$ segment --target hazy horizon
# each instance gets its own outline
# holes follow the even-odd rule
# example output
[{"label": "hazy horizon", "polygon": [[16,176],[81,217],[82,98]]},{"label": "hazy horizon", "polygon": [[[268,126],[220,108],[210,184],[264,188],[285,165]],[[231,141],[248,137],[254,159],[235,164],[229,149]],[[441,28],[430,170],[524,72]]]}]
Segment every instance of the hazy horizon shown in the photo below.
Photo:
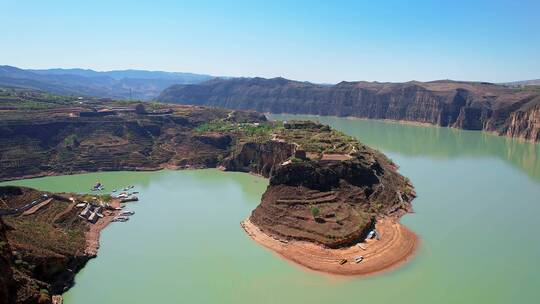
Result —
[{"label": "hazy horizon", "polygon": [[128,1],[55,2],[6,0],[0,3],[0,24],[4,29],[3,44],[11,47],[0,49],[0,58],[7,64],[26,69],[82,68],[100,71],[133,69],[193,73],[232,77],[277,77],[317,83],[337,83],[341,81],[377,81],[382,82],[429,81],[447,79],[463,81],[508,82],[540,78],[540,61],[536,59],[540,49],[540,39],[530,34],[540,23],[536,15],[540,8],[538,1],[522,1],[516,4],[509,1],[456,1],[449,3],[435,3],[419,0],[408,2],[360,3],[352,1],[313,4],[309,1],[258,3],[246,1],[199,1],[195,2],[151,1],[133,3]]},{"label": "hazy horizon", "polygon": [[[302,82],[308,82],[316,84],[327,84],[332,85],[343,81],[348,82],[368,82],[391,83],[395,83],[412,82],[416,81],[421,82],[447,81],[466,82],[488,82],[490,81],[478,80],[448,79],[418,80],[414,79],[396,82],[389,81],[369,80],[358,79],[354,80],[342,80],[335,82],[316,82],[300,79],[293,79],[280,76],[269,77],[257,76],[240,76],[218,75],[203,72],[183,71],[172,71],[151,69],[147,70],[138,68],[122,68],[111,70],[99,70],[83,67],[72,67],[68,68],[62,67],[37,68],[31,67],[22,67],[9,64],[0,64],[0,66],[10,66],[21,69],[26,70],[82,70],[106,73],[108,72],[129,71],[157,72],[174,73],[180,73],[202,75],[218,78],[264,78],[268,79],[282,77],[290,80]],[[540,80],[540,76],[536,78],[526,79],[519,79],[503,82],[493,82],[496,84]]]}]

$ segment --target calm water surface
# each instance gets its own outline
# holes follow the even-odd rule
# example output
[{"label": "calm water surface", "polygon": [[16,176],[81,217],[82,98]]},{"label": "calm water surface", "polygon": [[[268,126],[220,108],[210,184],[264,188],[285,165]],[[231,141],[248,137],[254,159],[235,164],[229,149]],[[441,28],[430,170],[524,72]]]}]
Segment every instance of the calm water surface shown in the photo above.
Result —
[{"label": "calm water surface", "polygon": [[44,178],[12,182],[51,191],[70,191],[85,192],[98,179],[110,189],[133,183],[140,192],[140,201],[127,206],[136,213],[128,223],[112,223],[103,233],[99,257],[93,260],[77,275],[75,287],[65,294],[65,303],[344,303],[509,303],[539,303],[540,277],[540,145],[480,133],[441,128],[402,125],[382,122],[325,117],[273,115],[278,119],[307,118],[327,123],[384,152],[401,166],[400,171],[412,180],[419,196],[413,203],[415,213],[404,217],[402,222],[420,235],[422,244],[418,255],[409,263],[395,271],[369,278],[353,279],[326,276],[304,270],[288,263],[252,242],[242,231],[239,224],[256,206],[268,182],[264,179],[240,173],[225,173],[215,170],[143,172],[115,172]]}]

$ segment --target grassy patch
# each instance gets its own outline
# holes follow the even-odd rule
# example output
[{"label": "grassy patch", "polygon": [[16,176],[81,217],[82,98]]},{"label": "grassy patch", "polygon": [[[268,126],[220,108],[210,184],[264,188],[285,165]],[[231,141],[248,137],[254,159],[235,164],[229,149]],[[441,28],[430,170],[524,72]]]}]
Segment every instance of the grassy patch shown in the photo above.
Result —
[{"label": "grassy patch", "polygon": [[24,89],[10,88],[0,87],[0,108],[29,109],[45,109],[74,104],[77,100],[75,97],[63,96],[43,92]]},{"label": "grassy patch", "polygon": [[239,136],[242,141],[256,141],[264,139],[270,139],[271,133],[279,129],[282,125],[280,124],[274,124],[270,122],[258,123],[235,123],[227,121],[221,120],[216,120],[210,122],[204,123],[197,127],[196,131],[200,133],[210,132],[227,133],[232,133]]}]

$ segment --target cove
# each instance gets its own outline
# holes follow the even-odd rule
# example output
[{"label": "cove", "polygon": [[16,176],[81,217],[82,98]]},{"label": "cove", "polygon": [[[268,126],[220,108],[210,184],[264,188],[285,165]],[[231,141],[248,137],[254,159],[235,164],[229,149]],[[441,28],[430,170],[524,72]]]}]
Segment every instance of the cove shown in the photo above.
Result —
[{"label": "cove", "polygon": [[66,303],[297,303],[321,303],[350,301],[384,303],[531,303],[537,298],[536,288],[540,283],[540,267],[537,262],[540,251],[540,223],[536,220],[540,210],[540,145],[480,133],[442,128],[403,125],[384,122],[340,118],[275,115],[278,119],[306,118],[319,120],[356,137],[365,144],[380,149],[400,165],[400,172],[411,179],[419,196],[413,203],[414,214],[404,216],[402,222],[419,235],[422,241],[418,254],[411,262],[391,272],[362,279],[333,277],[307,271],[283,260],[250,240],[238,225],[258,204],[268,180],[242,173],[226,173],[216,170],[139,172],[112,172],[40,178],[6,183],[29,186],[44,190],[85,192],[97,180],[104,183],[108,190],[132,183],[140,193],[140,201],[127,206],[137,214],[128,222],[113,224],[102,232],[100,253],[76,276],[76,285],[64,295]]}]

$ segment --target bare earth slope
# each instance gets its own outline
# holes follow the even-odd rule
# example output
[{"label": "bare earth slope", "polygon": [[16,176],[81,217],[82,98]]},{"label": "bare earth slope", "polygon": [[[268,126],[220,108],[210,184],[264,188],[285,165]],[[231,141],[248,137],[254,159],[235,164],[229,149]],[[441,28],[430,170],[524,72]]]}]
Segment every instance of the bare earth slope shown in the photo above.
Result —
[{"label": "bare earth slope", "polygon": [[472,130],[484,130],[503,135],[522,138],[533,141],[540,141],[540,88],[533,86],[515,88],[488,83],[448,81],[393,83],[363,82],[344,82],[334,85],[320,85],[304,82],[293,81],[282,78],[267,79],[261,78],[237,78],[235,79],[217,79],[194,85],[177,85],[169,87],[158,97],[158,101],[187,104],[215,106],[234,109],[250,109],[262,112],[346,116],[351,116],[363,118],[411,121]]}]

